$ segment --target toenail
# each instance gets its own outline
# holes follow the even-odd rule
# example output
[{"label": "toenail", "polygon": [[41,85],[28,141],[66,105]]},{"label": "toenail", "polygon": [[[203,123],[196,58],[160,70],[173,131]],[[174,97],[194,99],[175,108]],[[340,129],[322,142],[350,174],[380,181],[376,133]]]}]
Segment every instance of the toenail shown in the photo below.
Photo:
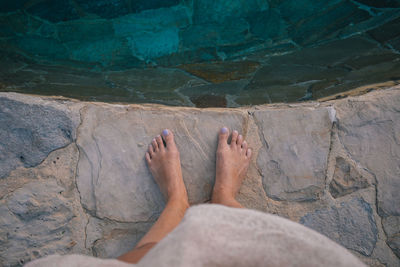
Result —
[{"label": "toenail", "polygon": [[232,131],[236,134],[238,134],[238,131],[236,130]]},{"label": "toenail", "polygon": [[162,131],[164,132],[162,132],[164,136],[166,136],[170,133],[169,132],[166,128],[165,130]]},{"label": "toenail", "polygon": [[156,140],[155,141],[154,137],[152,141],[155,142]]},{"label": "toenail", "polygon": [[228,129],[225,127],[224,126],[221,130],[222,131],[220,132],[224,134],[228,132]]}]

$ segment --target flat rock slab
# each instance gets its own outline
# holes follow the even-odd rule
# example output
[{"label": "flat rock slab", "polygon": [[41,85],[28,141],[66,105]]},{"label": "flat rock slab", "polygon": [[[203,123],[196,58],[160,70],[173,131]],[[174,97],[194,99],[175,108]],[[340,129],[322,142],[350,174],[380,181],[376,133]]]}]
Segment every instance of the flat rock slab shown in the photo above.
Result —
[{"label": "flat rock slab", "polygon": [[372,213],[372,209],[370,205],[362,199],[351,199],[350,201],[344,202],[337,206],[333,206],[329,208],[315,211],[306,215],[300,219],[300,223],[313,229],[325,235],[339,243],[345,247],[359,252],[367,256],[371,254],[377,241],[377,234],[378,232],[375,220]]},{"label": "flat rock slab", "polygon": [[[35,101],[28,103],[18,100],[18,101],[5,97],[0,97],[0,178],[5,177],[13,170],[20,166],[29,167],[33,167],[39,164],[48,156],[50,152],[68,145],[75,139],[76,128],[79,123],[79,117],[74,116],[70,110],[64,106],[48,105]],[[10,94],[11,97],[16,94]]]},{"label": "flat rock slab", "polygon": [[11,172],[10,177],[0,179],[0,266],[21,266],[30,260],[53,254],[80,253],[84,254],[88,253],[85,246],[86,234],[85,227],[87,220],[79,201],[79,195],[75,186],[75,172],[78,159],[78,151],[74,143],[65,148],[52,152],[39,166],[32,168],[25,168],[21,167]]},{"label": "flat rock slab", "polygon": [[362,96],[358,98],[353,98],[339,102],[335,106],[337,113],[339,138],[354,160],[366,167],[369,171],[375,175],[377,182],[377,188],[378,208],[380,215],[385,216],[393,215],[400,216],[400,181],[399,177],[400,145],[400,95],[395,91],[388,91],[384,94],[376,94],[372,97]]},{"label": "flat rock slab", "polygon": [[322,107],[320,108],[304,108],[282,109],[258,111],[254,112],[254,117],[260,129],[260,136],[263,140],[264,144],[257,158],[257,164],[261,172],[264,189],[269,197],[278,200],[303,201],[308,200],[316,200],[322,192],[324,188],[327,162],[330,144],[330,137],[334,114],[334,110],[330,108]]},{"label": "flat rock slab", "polygon": [[345,195],[350,194],[360,189],[365,188],[369,186],[368,180],[364,177],[351,165],[347,162],[341,157],[337,157],[335,161],[336,161],[335,172],[334,170],[333,179],[329,186],[329,191],[331,195],[335,198],[341,197]]},{"label": "flat rock slab", "polygon": [[[218,111],[202,111],[190,109],[179,110],[164,108],[148,108],[116,106],[88,105],[83,114],[83,123],[79,130],[77,142],[81,154],[78,166],[77,184],[85,207],[100,217],[126,222],[143,221],[148,220],[160,212],[164,204],[160,193],[146,165],[144,156],[149,144],[154,137],[161,133],[163,129],[168,128],[174,132],[177,144],[181,154],[182,169],[191,203],[199,203],[210,199],[215,176],[215,156],[218,130],[224,126],[243,132],[246,124],[247,114],[239,111],[222,112]],[[121,205],[121,203],[131,203],[131,205]]]}]

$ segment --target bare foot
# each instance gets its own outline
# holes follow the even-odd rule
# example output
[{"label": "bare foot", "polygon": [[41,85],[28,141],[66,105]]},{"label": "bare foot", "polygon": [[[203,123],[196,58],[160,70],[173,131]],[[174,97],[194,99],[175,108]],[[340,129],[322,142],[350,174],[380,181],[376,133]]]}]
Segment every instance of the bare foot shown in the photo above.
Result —
[{"label": "bare foot", "polygon": [[[187,204],[188,202],[187,192],[183,181],[181,167],[179,152],[175,143],[173,133],[167,129],[162,132],[162,137],[159,135],[153,139],[145,155],[146,161],[153,176],[168,203],[168,201],[176,200]],[[165,144],[162,142],[164,138]]]},{"label": "bare foot", "polygon": [[220,130],[216,162],[216,178],[212,198],[212,203],[222,204],[233,207],[243,207],[234,199],[239,190],[248,168],[252,152],[248,147],[247,142],[243,140],[243,136],[239,135],[237,131],[233,131],[232,136],[231,143],[228,144],[229,131],[225,127]]}]

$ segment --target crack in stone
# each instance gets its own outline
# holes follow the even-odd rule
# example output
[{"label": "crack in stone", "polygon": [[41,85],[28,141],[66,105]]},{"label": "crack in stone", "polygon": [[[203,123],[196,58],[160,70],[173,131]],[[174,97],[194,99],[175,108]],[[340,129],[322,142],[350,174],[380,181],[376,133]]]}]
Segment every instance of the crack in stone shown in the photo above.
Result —
[{"label": "crack in stone", "polygon": [[[0,201],[4,200],[14,193],[16,191],[24,187],[24,185],[30,182],[31,181],[26,181],[28,182],[25,182],[21,185],[16,188],[15,189],[8,192],[2,197],[1,196]],[[8,179],[8,177],[4,178],[7,179]]]},{"label": "crack in stone", "polygon": [[244,140],[247,137],[248,133],[250,115],[247,111],[247,115],[243,114],[242,114],[244,118],[242,122],[243,134]]},{"label": "crack in stone", "polygon": [[[94,196],[94,211],[93,211],[96,215],[97,211],[97,200],[96,193],[95,182],[98,183],[100,178],[100,174],[102,167],[102,163],[103,157],[101,151],[99,147],[98,142],[93,132],[95,131],[93,131],[91,135],[92,138],[95,144],[96,148],[99,158],[98,162],[99,164],[96,176],[97,177],[96,181],[94,181],[94,177],[95,176],[91,175],[92,189],[93,190],[92,192]],[[88,157],[89,163],[93,166],[91,162]],[[93,168],[92,169],[93,171]]]},{"label": "crack in stone", "polygon": [[[263,131],[262,132],[262,128],[261,130],[259,126],[260,123],[254,115],[254,112],[251,112],[249,113],[253,119],[254,123],[257,127],[258,133],[260,137],[263,137],[261,138],[260,138],[262,143],[266,146],[267,150],[269,149],[269,145]],[[262,148],[263,147],[259,148],[262,149]]]},{"label": "crack in stone", "polygon": [[79,111],[80,123],[78,126],[76,130],[77,134],[76,135],[75,144],[78,149],[78,159],[75,168],[74,180],[75,186],[77,190],[79,197],[79,201],[83,210],[86,210],[82,202],[81,192],[79,190],[77,182],[77,178],[79,162],[81,157],[81,153],[79,145],[77,143],[78,135],[78,131],[81,126],[83,123],[82,114],[81,112],[84,107],[80,108]]},{"label": "crack in stone", "polygon": [[[87,222],[84,228],[84,235],[85,233],[84,242],[84,246],[86,249],[90,249],[87,246],[87,239],[88,237],[87,232],[87,228],[90,220],[89,215],[87,211],[82,202],[81,191],[80,193],[79,188],[77,183],[77,179],[79,162],[81,156],[81,152],[80,148],[77,143],[78,135],[78,131],[81,126],[83,123],[82,114],[82,110],[87,106],[85,106],[79,109],[79,116],[80,122],[76,129],[76,137],[74,141],[75,146],[77,147],[78,155],[78,159],[76,163],[74,177],[74,184],[79,196],[79,202],[81,206],[82,210],[86,216]],[[92,250],[90,247],[91,252],[92,254]]]},{"label": "crack in stone", "polygon": [[332,126],[330,130],[331,134],[330,133],[330,138],[329,142],[330,142],[328,154],[327,159],[325,174],[325,193],[330,195],[329,188],[330,180],[328,176],[329,174],[330,162],[332,162],[335,157],[333,150],[334,145],[335,147],[336,138],[335,140],[335,135],[337,132],[336,122],[333,119],[332,124]]},{"label": "crack in stone", "polygon": [[[385,242],[386,242],[388,238],[383,225],[383,221],[382,216],[379,211],[378,194],[378,180],[375,174],[370,170],[364,166],[358,161],[354,159],[352,155],[346,146],[343,145],[340,139],[339,130],[343,131],[347,133],[348,132],[346,128],[342,125],[338,124],[336,129],[337,133],[337,141],[341,146],[341,147],[349,158],[351,160],[357,164],[357,166],[368,173],[372,176],[374,180],[373,184],[375,193],[375,203],[372,204],[376,207],[374,207],[377,217],[377,219],[375,223],[380,225],[381,228],[384,236],[381,238],[378,237],[378,240],[383,238]],[[373,249],[374,251],[376,248],[376,244]],[[375,123],[374,121],[370,121],[370,122]],[[379,231],[378,234],[379,236]],[[371,254],[372,255],[373,251]]]},{"label": "crack in stone", "polygon": [[183,119],[179,120],[186,134],[193,143],[198,149],[201,153],[204,159],[206,159],[208,158],[206,153],[203,149],[201,145],[197,142],[196,138],[193,138],[193,137],[190,133]]},{"label": "crack in stone", "polygon": [[87,214],[87,222],[84,228],[85,237],[84,238],[84,245],[86,249],[91,249],[91,254],[92,252],[92,248],[88,248],[87,245],[87,240],[88,236],[87,234],[87,230],[90,220],[89,216]]},{"label": "crack in stone", "polygon": [[[263,133],[258,124],[259,123],[255,117],[254,115],[255,111],[249,111],[248,109],[248,121],[252,120],[254,122],[253,123],[257,129],[256,130],[257,136],[261,142],[261,146],[258,150],[257,157],[258,159],[259,154],[261,149],[263,149],[263,144],[262,146],[263,142],[268,150],[269,148],[269,146],[267,142]],[[261,179],[260,184],[265,197],[268,198],[270,198],[269,197],[264,187],[263,176],[262,172],[259,167],[256,160],[254,165],[256,170],[259,175],[260,179]]]},{"label": "crack in stone", "polygon": [[375,209],[377,216],[379,219],[379,223],[383,231],[384,237],[385,238],[384,240],[386,243],[388,239],[388,235],[385,230],[383,223],[383,219],[381,215],[379,213],[378,195],[378,180],[376,177],[376,175],[368,170],[368,171],[373,177],[375,181],[374,187],[375,191]]}]

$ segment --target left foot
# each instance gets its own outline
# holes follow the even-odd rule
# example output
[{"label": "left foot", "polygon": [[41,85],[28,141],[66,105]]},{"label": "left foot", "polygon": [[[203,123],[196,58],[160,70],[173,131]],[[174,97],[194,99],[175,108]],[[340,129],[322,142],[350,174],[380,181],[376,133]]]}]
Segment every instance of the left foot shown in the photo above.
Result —
[{"label": "left foot", "polygon": [[[146,161],[153,176],[165,198],[167,201],[177,201],[182,202],[188,205],[188,198],[185,185],[183,181],[181,167],[179,151],[178,150],[175,143],[173,133],[167,129],[162,132],[162,136],[159,135],[153,139],[145,155]],[[163,141],[163,140],[165,141],[165,146]]]}]

